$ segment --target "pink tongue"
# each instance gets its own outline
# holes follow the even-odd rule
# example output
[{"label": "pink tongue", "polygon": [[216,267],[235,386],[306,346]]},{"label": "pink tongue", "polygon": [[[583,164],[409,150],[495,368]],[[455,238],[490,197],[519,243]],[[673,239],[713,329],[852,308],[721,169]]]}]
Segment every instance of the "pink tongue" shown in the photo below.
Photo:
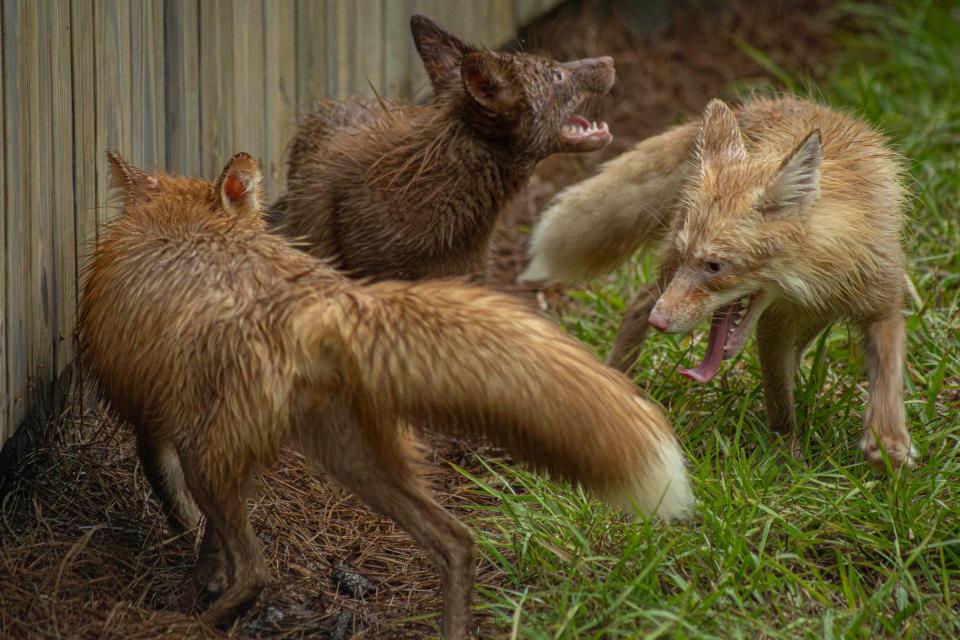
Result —
[{"label": "pink tongue", "polygon": [[695,369],[680,368],[678,372],[691,379],[703,383],[709,382],[717,374],[724,355],[724,348],[729,329],[730,320],[732,316],[732,309],[727,306],[716,311],[713,318],[708,341],[708,351],[702,363]]}]

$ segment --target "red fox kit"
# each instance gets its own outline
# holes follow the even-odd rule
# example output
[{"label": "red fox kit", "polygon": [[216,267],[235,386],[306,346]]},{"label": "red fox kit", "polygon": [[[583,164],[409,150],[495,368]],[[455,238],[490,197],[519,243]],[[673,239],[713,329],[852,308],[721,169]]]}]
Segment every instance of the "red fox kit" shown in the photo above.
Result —
[{"label": "red fox kit", "polygon": [[124,211],[100,235],[81,305],[80,334],[84,357],[113,409],[134,426],[142,465],[173,526],[189,530],[203,513],[208,521],[195,576],[198,586],[220,596],[203,617],[214,624],[232,619],[255,599],[269,577],[243,504],[257,468],[274,462],[283,443],[295,444],[332,478],[375,509],[394,518],[419,542],[441,572],[444,597],[443,632],[446,638],[466,638],[473,577],[472,538],[469,530],[435,502],[419,471],[414,436],[403,424],[486,438],[536,468],[580,484],[615,503],[668,519],[684,516],[693,505],[682,455],[669,422],[619,373],[602,365],[576,342],[508,297],[450,282],[357,284],[267,230],[261,214],[260,172],[248,154],[234,156],[217,182],[145,173],[110,155],[115,181],[125,192]]},{"label": "red fox kit", "polygon": [[905,194],[901,164],[879,133],[854,118],[809,102],[788,97],[751,101],[735,111],[717,99],[707,106],[702,122],[680,126],[645,141],[608,164],[596,176],[562,192],[544,214],[532,237],[532,262],[521,278],[528,281],[568,280],[596,275],[619,264],[641,245],[662,244],[662,277],[633,298],[610,356],[611,365],[625,371],[632,367],[649,325],[669,333],[686,333],[707,316],[713,315],[706,360],[696,368],[681,371],[690,378],[706,383],[717,373],[722,360],[737,356],[752,328],[756,328],[768,421],[773,429],[792,436],[796,425],[793,397],[794,377],[804,350],[828,324],[846,318],[863,328],[870,390],[861,445],[869,462],[882,465],[884,448],[894,466],[910,465],[915,454],[905,423],[902,379],[906,347],[902,303],[909,286],[901,240]]},{"label": "red fox kit", "polygon": [[471,47],[423,16],[410,19],[414,40],[435,92],[428,106],[367,105],[357,102],[321,102],[314,113],[303,120],[290,149],[288,192],[274,207],[279,223],[290,235],[307,241],[315,255],[334,259],[332,264],[356,277],[412,279],[468,274],[481,268],[497,216],[507,200],[524,185],[541,159],[558,152],[580,152],[600,149],[612,140],[606,124],[590,123],[575,111],[586,98],[608,92],[614,81],[614,67],[610,57],[562,63],[524,53],[500,53]]}]

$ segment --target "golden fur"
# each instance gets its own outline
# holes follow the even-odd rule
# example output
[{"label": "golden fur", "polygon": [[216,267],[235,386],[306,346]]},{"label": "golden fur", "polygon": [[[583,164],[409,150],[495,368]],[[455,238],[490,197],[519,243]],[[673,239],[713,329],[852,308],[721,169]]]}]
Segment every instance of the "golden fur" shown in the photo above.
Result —
[{"label": "golden fur", "polygon": [[883,136],[864,122],[821,105],[791,97],[749,101],[734,111],[718,100],[707,106],[702,122],[682,125],[649,139],[604,166],[598,175],[562,192],[549,206],[533,234],[530,265],[522,278],[529,281],[569,280],[594,276],[615,267],[641,246],[662,246],[663,274],[659,282],[643,289],[631,303],[611,355],[611,363],[624,371],[632,367],[649,325],[671,332],[687,332],[707,315],[747,297],[753,305],[739,317],[748,325],[756,320],[768,417],[772,427],[789,434],[794,432],[793,378],[804,348],[831,322],[847,318],[864,329],[871,392],[862,445],[870,462],[883,465],[883,448],[894,465],[910,464],[914,453],[905,423],[901,382],[905,345],[901,305],[910,288],[901,241],[906,196],[901,159],[888,147]]},{"label": "golden fur", "polygon": [[400,423],[483,438],[505,448],[532,467],[579,484],[622,505],[667,518],[685,516],[692,504],[681,452],[669,423],[655,406],[640,397],[622,375],[600,364],[576,342],[508,297],[454,283],[355,283],[266,230],[261,214],[260,176],[251,158],[243,153],[233,159],[217,183],[138,171],[111,154],[116,183],[124,189],[124,212],[100,234],[81,305],[80,332],[83,354],[110,405],[135,427],[142,465],[174,526],[195,527],[199,510],[208,520],[195,577],[200,587],[221,595],[204,616],[214,624],[231,619],[254,600],[269,578],[243,505],[257,468],[274,463],[281,445],[294,443],[334,479],[373,508],[396,519],[422,545],[442,574],[444,593],[443,634],[450,639],[466,637],[473,575],[471,533],[436,503],[418,473],[413,436]]}]

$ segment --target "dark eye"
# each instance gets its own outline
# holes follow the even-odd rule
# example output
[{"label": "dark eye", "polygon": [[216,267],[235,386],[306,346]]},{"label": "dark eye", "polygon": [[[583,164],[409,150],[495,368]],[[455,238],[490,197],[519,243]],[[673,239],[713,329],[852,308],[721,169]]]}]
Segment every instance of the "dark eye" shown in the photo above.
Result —
[{"label": "dark eye", "polygon": [[554,82],[559,83],[564,80],[564,75],[562,70],[558,69],[554,69],[552,72],[552,75]]},{"label": "dark eye", "polygon": [[722,262],[714,261],[707,261],[705,264],[705,269],[709,272],[713,274],[717,274],[722,270],[723,266]]}]

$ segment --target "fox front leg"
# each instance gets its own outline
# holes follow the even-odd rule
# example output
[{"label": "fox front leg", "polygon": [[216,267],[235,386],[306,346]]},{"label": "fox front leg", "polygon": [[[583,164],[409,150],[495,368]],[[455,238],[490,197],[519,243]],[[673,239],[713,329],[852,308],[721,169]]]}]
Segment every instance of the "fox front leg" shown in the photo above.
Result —
[{"label": "fox front leg", "polygon": [[774,306],[767,309],[759,318],[756,332],[763,382],[764,398],[768,424],[772,430],[784,436],[789,441],[792,457],[798,457],[799,451],[794,391],[796,374],[804,352],[816,336],[820,334],[829,322],[825,319],[804,317],[798,309]]},{"label": "fox front leg", "polygon": [[796,416],[794,402],[794,391],[795,377],[799,362],[795,345],[796,338],[793,324],[773,307],[762,314],[758,321],[756,333],[763,383],[764,400],[768,424],[772,430],[782,435],[790,444],[791,454],[796,458],[798,454],[796,435]]},{"label": "fox front leg", "polygon": [[633,368],[638,358],[649,328],[648,321],[650,313],[657,300],[662,287],[660,282],[645,285],[630,301],[610,353],[607,360],[608,365],[626,374]]},{"label": "fox front leg", "polygon": [[885,467],[884,450],[894,469],[913,466],[916,453],[906,426],[903,386],[903,372],[906,350],[905,321],[898,308],[864,326],[865,336],[866,367],[869,384],[869,398],[864,419],[864,431],[860,446],[867,460],[876,467]]}]

